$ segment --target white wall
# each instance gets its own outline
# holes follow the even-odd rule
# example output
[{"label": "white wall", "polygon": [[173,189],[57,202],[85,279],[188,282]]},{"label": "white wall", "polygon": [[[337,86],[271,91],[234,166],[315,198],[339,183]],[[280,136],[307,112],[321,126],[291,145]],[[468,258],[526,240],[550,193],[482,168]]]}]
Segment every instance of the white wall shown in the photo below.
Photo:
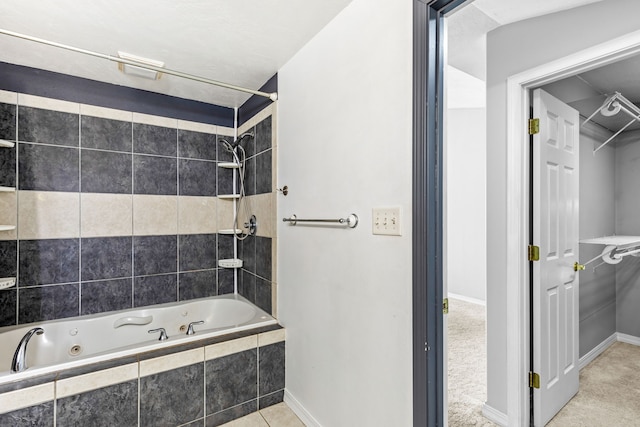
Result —
[{"label": "white wall", "polygon": [[445,265],[444,276],[445,285],[449,294],[484,302],[486,293],[486,99],[486,82],[451,66],[446,66],[446,94],[444,164],[444,227],[445,231],[443,248]]},{"label": "white wall", "polygon": [[[640,189],[638,185],[640,178],[640,131],[625,132],[617,138],[615,158],[616,170],[616,234],[640,236]],[[640,259],[629,255],[620,263],[615,266],[616,272],[616,327],[617,332],[640,338],[640,317],[638,309],[640,305]]]},{"label": "white wall", "polygon": [[446,127],[447,125],[445,170],[446,182],[446,278],[449,293],[485,302],[486,286],[486,149],[486,108],[456,108],[446,110]]},{"label": "white wall", "polygon": [[[279,224],[278,237],[279,319],[287,330],[286,385],[288,396],[322,426],[407,426],[412,424],[411,222],[412,130],[412,1],[355,0],[279,71],[278,132],[278,186],[289,185],[289,196],[278,196],[278,217],[295,214],[301,217],[343,217],[354,211],[361,223],[354,229]],[[402,237],[372,236],[371,207],[395,205],[402,207]]]},{"label": "white wall", "polygon": [[[607,145],[594,154],[594,149],[610,137],[613,133],[590,123],[581,129],[579,147],[580,151],[579,234],[581,240],[615,234],[616,202],[615,198],[616,190],[616,149],[614,144]],[[602,260],[597,260],[579,274],[579,357],[584,356],[616,332],[616,293],[615,266],[606,264],[594,269]],[[581,244],[579,250],[580,263],[584,263],[600,254],[604,248],[600,245]]]},{"label": "white wall", "polygon": [[500,27],[488,34],[487,87],[487,126],[488,130],[487,175],[487,233],[489,237],[487,245],[487,299],[488,405],[494,409],[506,413],[507,407],[506,372],[506,326],[509,320],[506,316],[506,292],[508,284],[506,280],[505,255],[507,237],[506,232],[506,161],[507,143],[515,143],[506,139],[506,80],[510,76],[636,30],[640,29],[640,2],[633,0],[611,0]]}]

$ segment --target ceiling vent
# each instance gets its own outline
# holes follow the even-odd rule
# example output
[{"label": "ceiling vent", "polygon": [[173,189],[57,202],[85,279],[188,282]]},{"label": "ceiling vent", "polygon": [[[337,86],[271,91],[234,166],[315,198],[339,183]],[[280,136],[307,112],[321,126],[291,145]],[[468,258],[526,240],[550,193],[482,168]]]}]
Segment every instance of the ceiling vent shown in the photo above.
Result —
[{"label": "ceiling vent", "polygon": [[125,74],[153,80],[157,80],[161,78],[162,74],[161,72],[151,68],[164,68],[164,62],[141,57],[124,52],[118,51],[118,57],[128,61],[136,63],[141,65],[138,66],[123,62],[118,62],[118,69]]}]

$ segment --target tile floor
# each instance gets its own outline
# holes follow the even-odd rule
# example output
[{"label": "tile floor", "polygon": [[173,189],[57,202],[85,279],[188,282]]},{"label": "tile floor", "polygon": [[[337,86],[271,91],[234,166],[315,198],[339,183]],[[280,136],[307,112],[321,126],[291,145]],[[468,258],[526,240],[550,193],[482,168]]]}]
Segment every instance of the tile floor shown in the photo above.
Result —
[{"label": "tile floor", "polygon": [[222,425],[221,427],[305,427],[305,425],[284,402],[283,402],[253,413],[246,416]]}]

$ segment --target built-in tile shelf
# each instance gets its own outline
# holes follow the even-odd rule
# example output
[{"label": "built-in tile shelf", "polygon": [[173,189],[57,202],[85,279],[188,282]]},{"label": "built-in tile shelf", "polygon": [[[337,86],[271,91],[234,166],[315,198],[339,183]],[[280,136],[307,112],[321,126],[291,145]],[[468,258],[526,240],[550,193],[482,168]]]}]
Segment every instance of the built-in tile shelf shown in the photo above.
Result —
[{"label": "built-in tile shelf", "polygon": [[241,195],[237,194],[222,194],[217,196],[219,199],[228,200],[239,199]]},{"label": "built-in tile shelf", "polygon": [[0,192],[15,192],[15,187],[12,187],[0,186]]},{"label": "built-in tile shelf", "polygon": [[240,229],[222,229],[218,231],[218,234],[231,235],[238,234],[242,234],[242,230]]},{"label": "built-in tile shelf", "polygon": [[243,264],[243,260],[241,259],[234,258],[232,259],[222,259],[218,260],[218,263],[219,267],[226,268],[242,268]]},{"label": "built-in tile shelf", "polygon": [[15,286],[16,281],[16,277],[6,277],[4,278],[0,278],[0,290],[9,288]]},{"label": "built-in tile shelf", "polygon": [[10,141],[0,139],[0,147],[5,148],[13,148],[15,145],[15,143]]},{"label": "built-in tile shelf", "polygon": [[220,162],[219,164],[218,162],[218,167],[228,169],[237,169],[241,166],[237,163],[233,162]]}]

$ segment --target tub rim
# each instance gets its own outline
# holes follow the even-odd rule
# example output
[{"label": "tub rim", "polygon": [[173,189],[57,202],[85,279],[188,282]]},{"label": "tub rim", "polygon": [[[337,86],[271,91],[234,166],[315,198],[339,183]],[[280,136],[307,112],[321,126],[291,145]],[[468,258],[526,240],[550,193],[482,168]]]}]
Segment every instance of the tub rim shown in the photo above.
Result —
[{"label": "tub rim", "polygon": [[[125,310],[121,310],[19,325],[14,325],[0,328],[0,334],[25,327],[35,327],[72,321],[80,321],[108,316],[117,313],[126,313],[140,310],[173,307],[188,304],[193,302],[211,300],[239,300],[256,308],[256,314],[253,319],[266,315],[267,319],[243,325],[216,329],[209,332],[201,331],[194,335],[175,335],[168,340],[162,341],[145,342],[135,347],[113,352],[105,352],[60,363],[39,367],[31,367],[22,372],[14,373],[8,371],[0,371],[0,394],[9,390],[2,391],[4,385],[42,377],[44,382],[52,380],[51,376],[55,374],[53,379],[59,379],[60,375],[66,371],[82,370],[92,365],[107,364],[112,361],[117,365],[130,363],[133,357],[138,361],[183,351],[187,347],[199,347],[198,342],[202,341],[204,346],[206,341],[213,341],[209,344],[227,341],[221,337],[234,334],[251,335],[250,331],[267,328],[273,330],[281,328],[277,319],[239,294],[226,294],[221,295],[134,308]],[[92,370],[64,377],[79,375],[94,371]],[[227,339],[235,339],[234,336]]]}]

